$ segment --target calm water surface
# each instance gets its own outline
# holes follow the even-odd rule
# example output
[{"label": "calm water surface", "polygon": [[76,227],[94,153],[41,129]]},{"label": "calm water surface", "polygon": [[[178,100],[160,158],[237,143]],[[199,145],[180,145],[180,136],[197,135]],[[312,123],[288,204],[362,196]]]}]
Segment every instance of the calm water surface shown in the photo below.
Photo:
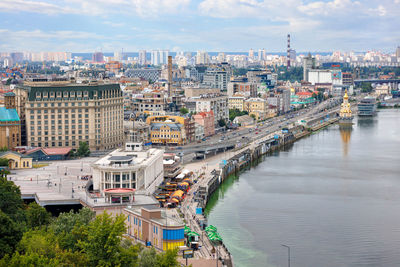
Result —
[{"label": "calm water surface", "polygon": [[260,164],[237,177],[229,178],[213,196],[207,208],[209,223],[217,227],[226,245],[233,255],[235,266],[287,266],[287,249],[280,245],[285,244],[291,246],[292,266],[302,267],[379,266],[400,266],[400,110],[382,110],[376,117],[367,119],[355,119],[352,129],[340,129],[338,124],[297,142],[290,148],[265,158]]}]

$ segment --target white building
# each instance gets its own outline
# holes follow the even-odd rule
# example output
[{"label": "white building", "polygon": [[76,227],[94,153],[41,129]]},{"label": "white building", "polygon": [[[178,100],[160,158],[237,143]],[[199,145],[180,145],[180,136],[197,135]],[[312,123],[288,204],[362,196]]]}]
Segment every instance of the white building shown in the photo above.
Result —
[{"label": "white building", "polygon": [[209,62],[209,56],[207,52],[203,51],[197,51],[196,60],[196,65],[204,64],[208,64]]},{"label": "white building", "polygon": [[151,53],[151,64],[154,65],[163,65],[168,63],[169,50],[153,50]]},{"label": "white building", "polygon": [[139,53],[138,60],[138,64],[141,65],[145,65],[146,63],[146,50],[140,50]]},{"label": "white building", "polygon": [[98,191],[102,194],[105,189],[118,188],[129,188],[136,189],[137,193],[148,194],[152,194],[158,185],[162,182],[164,174],[163,171],[163,155],[164,151],[160,149],[156,149],[152,148],[147,150],[142,150],[142,144],[138,143],[127,143],[125,149],[118,149],[103,157],[92,164],[93,174],[93,189]]},{"label": "white building", "polygon": [[315,70],[309,70],[308,73],[308,79],[307,81],[314,85],[317,83],[332,83],[332,75],[331,70],[317,70],[313,69]]}]

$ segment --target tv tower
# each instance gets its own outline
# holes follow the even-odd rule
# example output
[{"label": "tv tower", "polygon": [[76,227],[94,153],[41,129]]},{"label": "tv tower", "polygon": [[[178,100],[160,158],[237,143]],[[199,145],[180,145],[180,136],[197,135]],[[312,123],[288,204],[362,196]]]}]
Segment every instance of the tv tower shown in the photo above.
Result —
[{"label": "tv tower", "polygon": [[290,34],[288,34],[287,37],[287,70],[291,69],[290,68]]}]

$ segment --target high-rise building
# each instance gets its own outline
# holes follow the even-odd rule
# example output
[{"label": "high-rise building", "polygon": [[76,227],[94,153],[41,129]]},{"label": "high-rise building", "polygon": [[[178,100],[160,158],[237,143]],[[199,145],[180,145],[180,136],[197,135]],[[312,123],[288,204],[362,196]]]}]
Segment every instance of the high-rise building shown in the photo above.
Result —
[{"label": "high-rise building", "polygon": [[217,60],[219,63],[224,62],[225,62],[226,58],[225,53],[222,52],[218,54],[217,59]]},{"label": "high-rise building", "polygon": [[114,52],[114,60],[117,61],[122,61],[123,59],[123,52],[122,52],[116,51],[118,52]]},{"label": "high-rise building", "polygon": [[254,51],[255,50],[251,49],[250,48],[248,56],[250,60],[251,59],[254,59]]},{"label": "high-rise building", "polygon": [[265,49],[259,49],[258,54],[258,60],[261,61],[266,59],[266,53]]},{"label": "high-rise building", "polygon": [[173,94],[172,89],[172,56],[168,56],[168,96],[171,97],[172,97]]},{"label": "high-rise building", "polygon": [[398,46],[396,50],[396,57],[399,58],[400,58],[400,46]]},{"label": "high-rise building", "polygon": [[167,64],[168,60],[169,52],[168,50],[153,50],[151,53],[151,64],[154,65],[162,65]]},{"label": "high-rise building", "polygon": [[122,145],[124,141],[123,120],[123,99],[122,92],[118,84],[103,84],[93,83],[84,85],[67,82],[42,82],[38,83],[34,82],[28,83],[22,87],[29,93],[25,104],[27,139],[27,144],[36,147],[67,147],[78,148],[80,142],[87,142],[91,151],[100,150],[108,150]]},{"label": "high-rise building", "polygon": [[22,62],[24,58],[24,54],[21,52],[13,52],[9,54],[11,55],[10,56],[12,59],[13,63],[18,63]]},{"label": "high-rise building", "polygon": [[104,62],[104,56],[102,52],[96,52],[95,53],[94,52],[92,56],[92,60],[95,64],[96,63]]},{"label": "high-rise building", "polygon": [[213,88],[217,88],[223,91],[227,91],[227,86],[230,76],[226,70],[223,70],[219,68],[208,68],[204,75],[203,82],[203,83]]},{"label": "high-rise building", "polygon": [[310,70],[315,68],[315,58],[312,57],[310,53],[309,53],[307,57],[303,58],[303,79],[304,81],[308,81],[308,73]]},{"label": "high-rise building", "polygon": [[139,51],[138,64],[141,65],[145,65],[146,63],[146,50],[141,50]]},{"label": "high-rise building", "polygon": [[209,57],[207,52],[203,51],[197,51],[196,60],[196,65],[207,64],[209,63]]}]

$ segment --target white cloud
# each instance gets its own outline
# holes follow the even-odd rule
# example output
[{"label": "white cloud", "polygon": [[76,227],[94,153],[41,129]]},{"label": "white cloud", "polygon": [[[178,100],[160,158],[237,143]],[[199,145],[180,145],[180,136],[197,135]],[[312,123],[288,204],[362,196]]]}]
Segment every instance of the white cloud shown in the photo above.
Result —
[{"label": "white cloud", "polygon": [[166,14],[173,14],[178,12],[187,7],[191,0],[70,0],[48,1],[22,0],[1,0],[0,5],[1,12],[27,12],[49,14],[58,14],[62,13],[75,14],[83,14],[91,16],[114,14],[122,13],[125,14],[135,14],[143,17],[158,16]]},{"label": "white cloud", "polygon": [[[381,5],[379,5],[377,9],[379,17],[380,16],[385,16],[387,13],[387,11],[385,7]],[[400,25],[399,26],[400,28]]]},{"label": "white cloud", "polygon": [[68,7],[65,7],[51,3],[42,1],[17,0],[0,0],[0,8],[2,12],[21,12],[21,11],[37,13],[51,14],[64,13],[76,13],[74,10]]},{"label": "white cloud", "polygon": [[120,27],[124,27],[126,24],[122,22],[117,22],[107,21],[103,21],[103,24],[108,25],[112,27],[116,27],[116,28]]}]

